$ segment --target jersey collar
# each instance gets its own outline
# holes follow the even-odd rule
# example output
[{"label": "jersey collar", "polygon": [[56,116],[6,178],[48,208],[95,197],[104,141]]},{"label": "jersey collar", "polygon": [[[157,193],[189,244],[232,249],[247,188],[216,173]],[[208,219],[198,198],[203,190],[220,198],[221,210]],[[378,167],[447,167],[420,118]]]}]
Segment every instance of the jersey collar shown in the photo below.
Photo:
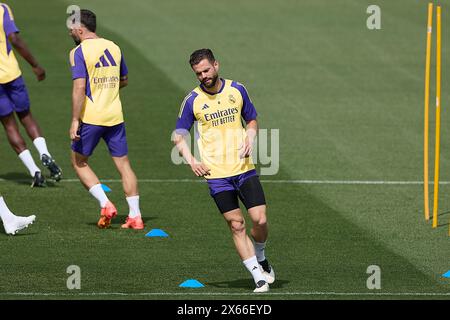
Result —
[{"label": "jersey collar", "polygon": [[213,93],[206,90],[206,88],[204,88],[203,84],[200,84],[200,88],[201,90],[209,95],[215,95],[221,93],[223,91],[225,84],[225,80],[222,78],[219,79],[222,81],[222,85],[220,89],[217,93]]}]

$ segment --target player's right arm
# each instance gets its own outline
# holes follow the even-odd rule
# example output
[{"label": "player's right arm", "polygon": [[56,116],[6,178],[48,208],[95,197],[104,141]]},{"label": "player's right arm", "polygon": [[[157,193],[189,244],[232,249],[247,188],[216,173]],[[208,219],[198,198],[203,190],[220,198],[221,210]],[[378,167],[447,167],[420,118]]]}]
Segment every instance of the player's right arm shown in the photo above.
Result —
[{"label": "player's right arm", "polygon": [[6,7],[7,11],[4,22],[4,27],[6,35],[8,39],[11,44],[16,50],[31,66],[33,71],[36,76],[38,81],[41,81],[45,79],[45,71],[38,63],[36,59],[28,48],[24,40],[19,36],[19,30],[15,24],[13,16],[11,9],[7,6],[3,4]]},{"label": "player's right arm", "polygon": [[85,78],[78,78],[73,80],[72,101],[72,121],[70,131],[70,136],[71,140],[76,141],[80,139],[80,136],[78,135],[78,131],[81,118],[81,114],[84,104],[85,100],[86,80]]},{"label": "player's right arm", "polygon": [[192,154],[188,145],[185,140],[185,136],[189,133],[189,131],[194,123],[195,119],[193,112],[193,101],[195,97],[191,92],[184,100],[181,106],[175,132],[173,136],[173,141],[177,148],[180,153],[189,165],[196,176],[201,177],[205,176],[210,174],[210,169],[204,164],[196,159]]},{"label": "player's right arm", "polygon": [[71,126],[69,130],[70,139],[75,141],[80,139],[78,133],[78,129],[80,124],[82,111],[85,103],[86,97],[86,80],[88,77],[85,63],[84,58],[82,51],[82,47],[78,46],[70,52],[70,58],[69,56],[71,67],[73,84],[72,95],[72,117]]},{"label": "player's right arm", "polygon": [[196,159],[192,154],[188,145],[187,144],[183,135],[176,133],[174,135],[173,141],[177,148],[180,153],[189,165],[196,176],[201,177],[205,176],[210,174],[210,169],[205,165]]}]

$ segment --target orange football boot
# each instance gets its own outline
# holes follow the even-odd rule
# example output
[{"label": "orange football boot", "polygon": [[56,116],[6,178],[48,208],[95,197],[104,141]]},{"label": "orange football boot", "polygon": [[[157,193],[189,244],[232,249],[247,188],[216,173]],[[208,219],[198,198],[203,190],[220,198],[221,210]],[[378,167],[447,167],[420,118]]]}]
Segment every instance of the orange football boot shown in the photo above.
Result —
[{"label": "orange football boot", "polygon": [[103,229],[105,229],[109,227],[111,223],[111,221],[117,214],[117,210],[112,202],[108,201],[105,207],[101,209],[101,216],[97,223],[98,228]]},{"label": "orange football boot", "polygon": [[130,228],[133,229],[139,230],[144,229],[144,224],[142,219],[141,216],[134,217],[136,218],[127,217],[125,222],[126,223],[122,224],[121,228],[128,229]]}]

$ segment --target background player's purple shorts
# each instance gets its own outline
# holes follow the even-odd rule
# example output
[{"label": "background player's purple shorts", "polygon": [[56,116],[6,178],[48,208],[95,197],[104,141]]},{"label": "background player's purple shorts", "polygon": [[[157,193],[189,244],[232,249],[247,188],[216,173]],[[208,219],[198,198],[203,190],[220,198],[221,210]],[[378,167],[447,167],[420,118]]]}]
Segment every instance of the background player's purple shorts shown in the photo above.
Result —
[{"label": "background player's purple shorts", "polygon": [[235,176],[223,178],[211,179],[206,180],[208,184],[210,191],[211,197],[218,193],[225,191],[230,191],[237,190],[241,187],[245,180],[253,176],[257,175],[256,169],[253,169],[241,174]]},{"label": "background player's purple shorts", "polygon": [[30,103],[28,93],[22,75],[20,77],[8,83],[4,84],[0,84],[0,117],[6,116],[14,112],[19,112],[17,113],[28,111],[30,108]]},{"label": "background player's purple shorts", "polygon": [[80,140],[72,142],[72,150],[85,156],[90,156],[102,137],[106,143],[112,157],[121,157],[128,154],[128,149],[125,128],[125,124],[123,123],[110,127],[81,123],[78,132]]}]

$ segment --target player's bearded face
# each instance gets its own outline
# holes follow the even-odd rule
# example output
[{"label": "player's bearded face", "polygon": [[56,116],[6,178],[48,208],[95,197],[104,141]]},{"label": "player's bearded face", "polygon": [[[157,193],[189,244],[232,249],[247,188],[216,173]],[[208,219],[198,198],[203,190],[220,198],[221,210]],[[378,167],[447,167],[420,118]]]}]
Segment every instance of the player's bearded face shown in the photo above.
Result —
[{"label": "player's bearded face", "polygon": [[212,63],[205,59],[199,63],[197,65],[193,66],[194,71],[196,74],[198,79],[204,87],[209,88],[213,88],[216,84],[219,77],[218,72],[218,66],[217,62]]},{"label": "player's bearded face", "polygon": [[218,79],[218,75],[216,72],[212,77],[208,77],[202,80],[202,84],[207,88],[211,88],[215,86]]}]

